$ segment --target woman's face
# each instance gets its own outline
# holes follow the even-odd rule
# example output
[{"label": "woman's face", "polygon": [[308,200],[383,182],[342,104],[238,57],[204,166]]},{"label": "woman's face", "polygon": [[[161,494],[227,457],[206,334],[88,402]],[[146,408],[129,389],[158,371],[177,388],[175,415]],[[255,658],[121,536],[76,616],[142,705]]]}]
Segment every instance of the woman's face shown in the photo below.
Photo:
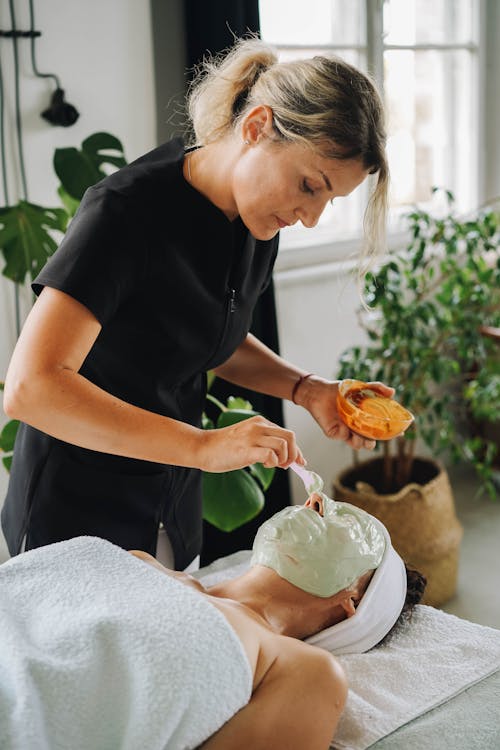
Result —
[{"label": "woman's face", "polygon": [[291,506],[281,510],[259,528],[253,546],[252,564],[259,564],[273,569],[284,579],[306,592],[323,598],[327,598],[348,587],[367,571],[376,569],[381,562],[385,548],[385,538],[376,519],[358,508],[347,503],[335,502],[324,495],[319,498],[320,504],[314,501],[317,495],[313,495],[305,506]]},{"label": "woman's face", "polygon": [[232,191],[237,210],[246,226],[257,240],[270,240],[281,229],[300,220],[305,227],[312,227],[316,225],[327,203],[336,197],[347,196],[366,179],[368,172],[359,161],[353,160],[344,161],[324,158],[306,145],[276,141],[271,128],[263,127],[257,137],[253,137],[240,156],[233,171]]}]

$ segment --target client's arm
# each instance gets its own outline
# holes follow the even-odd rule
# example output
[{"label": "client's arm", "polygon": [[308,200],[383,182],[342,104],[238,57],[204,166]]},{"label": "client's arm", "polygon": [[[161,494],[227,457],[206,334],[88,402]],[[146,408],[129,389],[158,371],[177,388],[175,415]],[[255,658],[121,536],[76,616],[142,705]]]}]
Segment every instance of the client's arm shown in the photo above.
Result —
[{"label": "client's arm", "polygon": [[208,740],[199,750],[240,750],[248,748],[255,750],[327,750],[332,740],[347,697],[347,683],[344,672],[338,661],[329,653],[290,638],[278,636],[283,640],[278,655],[255,691],[249,703]]}]

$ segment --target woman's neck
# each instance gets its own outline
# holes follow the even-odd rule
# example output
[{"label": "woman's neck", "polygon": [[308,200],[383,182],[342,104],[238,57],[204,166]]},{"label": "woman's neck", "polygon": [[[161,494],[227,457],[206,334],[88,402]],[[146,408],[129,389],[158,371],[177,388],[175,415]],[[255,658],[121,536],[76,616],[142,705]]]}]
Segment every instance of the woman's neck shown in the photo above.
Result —
[{"label": "woman's neck", "polygon": [[235,162],[238,156],[238,151],[240,147],[233,137],[227,137],[187,153],[184,162],[183,173],[187,182],[223,212],[231,222],[238,216],[238,212],[233,193],[232,184],[232,174]]},{"label": "woman's neck", "polygon": [[260,566],[253,566],[244,574],[234,579],[217,584],[207,589],[209,595],[237,601],[255,613],[264,625],[277,634],[298,638],[304,638],[326,627],[345,619],[345,613],[343,608],[330,599],[322,599],[302,591],[280,577],[271,569]]}]

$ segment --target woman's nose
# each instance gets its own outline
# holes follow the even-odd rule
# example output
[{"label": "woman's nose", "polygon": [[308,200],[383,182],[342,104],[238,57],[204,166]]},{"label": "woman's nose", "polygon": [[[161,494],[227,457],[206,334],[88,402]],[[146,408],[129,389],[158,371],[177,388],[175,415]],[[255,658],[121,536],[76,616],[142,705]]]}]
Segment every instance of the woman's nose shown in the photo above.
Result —
[{"label": "woman's nose", "polygon": [[302,206],[296,210],[296,214],[303,225],[307,228],[311,228],[316,226],[322,214],[326,204],[324,201],[322,201],[306,207]]},{"label": "woman's nose", "polygon": [[321,496],[314,492],[307,500],[305,504],[305,507],[309,508],[315,511],[322,516],[324,515],[323,502]]}]

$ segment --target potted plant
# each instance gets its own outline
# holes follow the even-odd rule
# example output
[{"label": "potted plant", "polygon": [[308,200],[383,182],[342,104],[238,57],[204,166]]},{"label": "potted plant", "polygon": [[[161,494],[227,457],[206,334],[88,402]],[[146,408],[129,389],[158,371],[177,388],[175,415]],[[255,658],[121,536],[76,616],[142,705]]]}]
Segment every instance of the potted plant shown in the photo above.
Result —
[{"label": "potted plant", "polygon": [[491,337],[484,335],[484,327],[500,326],[500,214],[492,208],[481,210],[463,220],[452,212],[453,195],[447,193],[449,206],[446,215],[437,217],[418,207],[407,216],[411,240],[405,248],[391,256],[377,271],[366,277],[365,296],[369,308],[360,310],[360,323],[370,342],[364,347],[354,346],[342,353],[338,377],[382,381],[396,387],[396,398],[416,416],[413,424],[404,435],[382,444],[383,455],[345,470],[335,479],[335,497],[357,504],[382,518],[404,558],[428,576],[427,603],[440,604],[455,591],[459,544],[462,530],[455,516],[453,498],[446,471],[435,459],[416,454],[417,445],[424,444],[433,456],[444,455],[453,461],[471,462],[480,478],[481,487],[496,498],[495,462],[499,454],[499,445],[477,426],[479,419],[494,423],[500,419],[500,345]]},{"label": "potted plant", "polygon": [[[122,144],[117,138],[101,131],[92,135],[83,141],[81,149],[73,148],[56,149],[54,156],[54,169],[61,183],[57,191],[64,207],[48,208],[21,201],[17,205],[0,208],[0,249],[5,261],[3,274],[17,284],[32,281],[55,250],[58,244],[52,235],[65,233],[69,221],[76,211],[86,189],[106,176],[103,166],[121,167],[126,164]],[[223,531],[232,531],[258,515],[264,506],[264,493],[270,485],[274,475],[274,469],[267,469],[259,463],[245,469],[217,474],[203,473],[203,511],[205,520]],[[207,401],[221,413],[215,419],[203,414],[203,429],[227,426],[256,415],[249,402],[237,397],[230,397],[225,405],[207,393]],[[10,420],[0,432],[0,451],[4,453],[2,460],[6,470],[10,469],[18,425],[17,420]],[[208,379],[210,388],[214,376],[209,372]]]}]

